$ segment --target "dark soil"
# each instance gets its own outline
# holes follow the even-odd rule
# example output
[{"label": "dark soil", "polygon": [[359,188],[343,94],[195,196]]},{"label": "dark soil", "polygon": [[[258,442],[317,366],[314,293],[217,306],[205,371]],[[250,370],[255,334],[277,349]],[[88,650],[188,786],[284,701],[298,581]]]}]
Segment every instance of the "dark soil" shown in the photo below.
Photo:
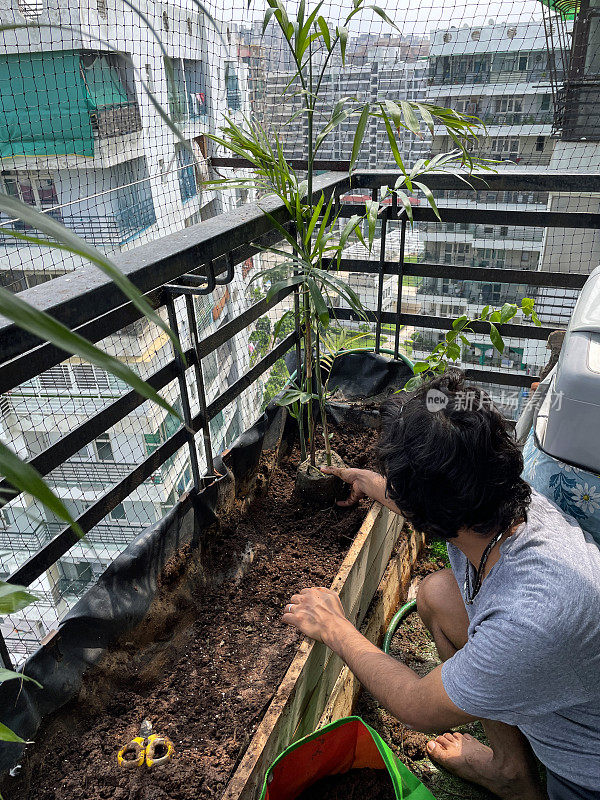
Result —
[{"label": "dark soil", "polygon": [[[212,552],[215,573],[227,576],[217,588],[205,591],[193,554],[182,551],[164,569],[160,592],[147,619],[86,676],[79,697],[43,726],[23,760],[20,776],[5,780],[2,789],[6,800],[207,800],[218,800],[263,715],[296,650],[301,635],[281,622],[282,608],[293,593],[306,586],[330,584],[365,516],[367,501],[350,510],[331,507],[319,510],[303,503],[292,495],[299,454],[296,449],[270,477],[263,473],[263,492],[251,503],[222,519],[213,539],[220,544]],[[116,753],[135,735],[145,717],[152,722],[154,732],[171,738],[176,751],[171,761],[154,768],[119,768]],[[349,466],[372,467],[375,461],[371,448],[375,431],[345,431],[343,438],[335,432],[332,444]],[[238,570],[243,555],[253,564],[244,572]]]},{"label": "dark soil", "polygon": [[309,787],[299,796],[296,800],[395,800],[395,794],[389,775],[386,770],[367,769],[355,769],[342,774],[326,777]]}]

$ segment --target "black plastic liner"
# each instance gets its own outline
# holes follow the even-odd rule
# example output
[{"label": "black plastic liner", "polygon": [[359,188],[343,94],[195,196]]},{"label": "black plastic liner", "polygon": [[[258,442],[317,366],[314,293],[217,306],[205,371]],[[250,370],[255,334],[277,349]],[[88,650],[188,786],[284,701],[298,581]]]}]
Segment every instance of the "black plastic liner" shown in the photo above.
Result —
[{"label": "black plastic liner", "polygon": [[[0,720],[25,740],[33,740],[43,719],[59,709],[79,692],[85,672],[98,662],[109,646],[144,619],[157,593],[159,577],[168,559],[183,546],[189,544],[201,551],[206,539],[203,533],[216,523],[219,511],[233,496],[244,497],[250,491],[262,451],[290,445],[296,434],[295,422],[273,402],[252,427],[242,434],[231,447],[216,460],[215,469],[222,476],[200,492],[184,495],[165,517],[138,536],[108,567],[93,587],[88,590],[61,622],[55,635],[25,662],[23,672],[43,685],[41,689],[29,682],[9,681],[0,685]],[[410,369],[401,362],[394,362],[373,353],[354,353],[341,356],[336,360],[329,384],[339,397],[351,400],[385,396],[402,387],[411,375]],[[329,404],[328,411],[334,423],[343,429],[345,424],[375,426],[378,415],[376,409],[337,401]],[[0,774],[18,763],[24,745],[0,743]]]}]

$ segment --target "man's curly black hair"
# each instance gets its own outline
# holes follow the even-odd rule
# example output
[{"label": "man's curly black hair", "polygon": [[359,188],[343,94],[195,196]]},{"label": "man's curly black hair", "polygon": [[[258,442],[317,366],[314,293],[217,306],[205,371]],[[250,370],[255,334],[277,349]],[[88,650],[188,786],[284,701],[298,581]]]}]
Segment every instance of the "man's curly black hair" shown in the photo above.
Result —
[{"label": "man's curly black hair", "polygon": [[[527,519],[527,511],[531,497],[531,488],[521,477],[523,458],[513,433],[486,393],[477,387],[466,383],[464,373],[453,368],[411,393],[387,401],[382,408],[379,457],[387,483],[387,494],[415,527],[433,539],[452,539],[464,526],[484,535],[495,534]],[[437,410],[432,410],[431,400],[437,394],[429,395],[430,405],[428,409],[427,396],[432,389],[446,395],[447,401],[438,394]]]}]

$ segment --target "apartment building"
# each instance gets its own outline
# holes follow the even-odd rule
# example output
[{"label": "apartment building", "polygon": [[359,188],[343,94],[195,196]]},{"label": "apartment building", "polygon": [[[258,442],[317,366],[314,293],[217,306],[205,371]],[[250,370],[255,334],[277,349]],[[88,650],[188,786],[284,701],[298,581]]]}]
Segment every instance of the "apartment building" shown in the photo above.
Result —
[{"label": "apartment building", "polygon": [[[490,159],[497,170],[509,169],[546,170],[551,163],[555,142],[552,135],[553,112],[551,74],[559,74],[562,55],[548,47],[543,20],[524,23],[520,22],[435,30],[431,39],[427,93],[427,100],[479,118],[486,124],[487,133],[473,149],[480,157]],[[527,283],[527,272],[540,269],[544,240],[544,229],[479,223],[421,223],[420,228],[426,262],[500,269],[509,268],[523,271],[523,284],[510,286],[499,282],[465,282],[437,279],[425,280],[419,290],[422,313],[450,316],[476,313],[484,306],[516,301],[532,292]],[[487,191],[481,184],[472,190],[441,192],[438,199],[443,206],[469,208],[486,203],[490,209],[520,211],[547,210],[548,193]],[[536,373],[547,357],[540,346],[528,349],[522,342],[507,340],[506,352],[501,357],[483,337],[475,337],[475,345],[463,351],[463,363],[487,368],[500,366],[511,371]],[[440,332],[424,331],[417,335],[415,354],[424,354],[439,342]],[[442,128],[435,128],[432,148],[433,154],[453,150],[453,143]]]},{"label": "apartment building", "polygon": [[[50,215],[108,254],[119,254],[235,207],[241,199],[233,192],[209,192],[202,184],[209,177],[207,133],[214,131],[225,112],[238,118],[248,111],[246,69],[225,37],[214,30],[194,4],[147,1],[142,9],[161,38],[162,47],[142,20],[120,0],[52,0],[42,3],[13,1],[0,10],[1,23],[59,23],[65,27],[5,31],[5,48],[0,60],[0,150],[3,161],[0,190]],[[42,600],[10,622],[19,629],[3,631],[18,657],[32,649],[85,589],[144,527],[158,520],[192,482],[188,449],[183,448],[123,503],[119,505],[33,587]],[[78,422],[82,422],[126,391],[124,385],[97,368],[72,358],[0,398],[0,436],[26,458],[37,455]],[[75,517],[171,435],[179,421],[148,402],[49,475],[48,481]],[[73,254],[15,239],[6,230],[28,231],[24,223],[0,216],[0,282],[16,293],[85,265]],[[23,495],[0,511],[0,576],[5,577],[60,530],[61,523]],[[100,344],[146,378],[173,356],[167,335],[143,319]],[[254,264],[249,263],[232,283],[194,301],[201,337],[248,306],[245,277]],[[204,378],[209,401],[249,367],[249,347],[228,344],[204,360]],[[256,397],[234,402],[210,423],[216,449],[224,449],[254,418],[261,399],[260,387],[255,387]],[[195,158],[165,124],[145,90],[144,84],[176,121]],[[175,382],[163,394],[175,407],[182,408]],[[192,406],[198,408],[197,386],[189,385]],[[182,325],[180,335],[189,341],[189,331]]]}]

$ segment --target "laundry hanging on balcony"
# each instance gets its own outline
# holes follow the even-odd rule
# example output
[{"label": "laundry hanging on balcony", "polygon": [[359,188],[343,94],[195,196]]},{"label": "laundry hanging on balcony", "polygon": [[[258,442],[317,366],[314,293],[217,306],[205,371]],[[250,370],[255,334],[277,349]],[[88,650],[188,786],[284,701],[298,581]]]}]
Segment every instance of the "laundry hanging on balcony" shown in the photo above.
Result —
[{"label": "laundry hanging on balcony", "polygon": [[57,51],[40,53],[23,53],[0,56],[0,157],[69,155],[94,156],[93,130],[90,115],[90,105],[81,69],[81,59],[79,51]]}]

